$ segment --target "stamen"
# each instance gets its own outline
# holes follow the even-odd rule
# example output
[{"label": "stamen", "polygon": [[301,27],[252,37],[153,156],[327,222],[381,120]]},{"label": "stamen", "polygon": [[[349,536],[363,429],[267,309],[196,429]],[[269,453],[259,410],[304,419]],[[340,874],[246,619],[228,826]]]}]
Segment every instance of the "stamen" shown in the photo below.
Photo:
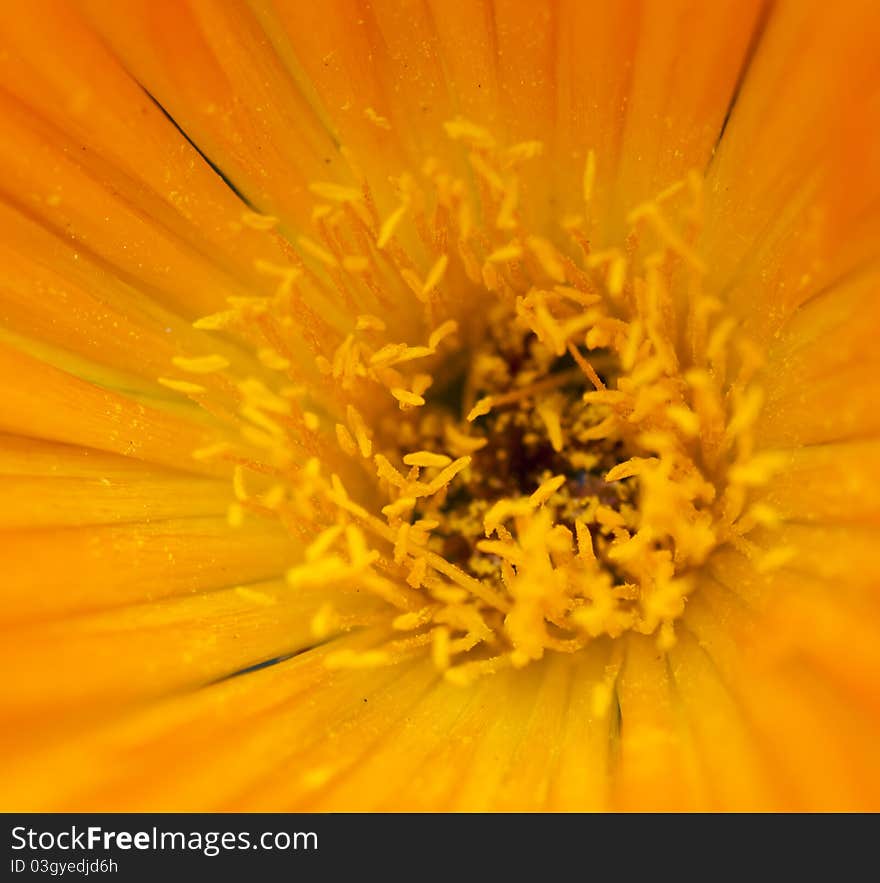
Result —
[{"label": "stamen", "polygon": [[[787,566],[794,552],[785,546],[757,546],[755,528],[775,529],[780,514],[751,496],[785,464],[780,454],[758,449],[755,429],[764,395],[752,381],[761,356],[719,299],[691,282],[709,269],[695,245],[703,207],[700,175],[689,174],[629,212],[626,240],[592,252],[589,240],[600,166],[594,150],[587,151],[581,183],[584,213],[543,230],[526,229],[530,211],[519,168],[543,155],[538,141],[504,147],[484,128],[460,117],[444,126],[474,172],[466,182],[435,157],[398,179],[399,205],[382,221],[368,186],[316,181],[308,188],[317,199],[310,235],[298,234],[288,267],[258,261],[258,271],[279,280],[275,297],[229,299],[230,309],[196,321],[195,328],[239,334],[269,373],[239,377],[224,355],[176,356],[172,364],[182,372],[211,375],[210,407],[224,412],[241,438],[241,450],[225,440],[193,452],[196,459],[229,467],[232,491],[227,517],[231,526],[253,517],[275,517],[307,541],[304,559],[286,572],[291,588],[349,585],[387,603],[388,618],[369,644],[328,654],[329,668],[384,667],[415,653],[429,654],[447,681],[464,686],[505,667],[522,668],[549,653],[574,653],[603,635],[613,641],[628,631],[654,635],[661,653],[672,647],[700,569],[724,543],[746,554],[758,572]],[[319,641],[355,626],[328,603],[317,606],[310,628]],[[592,697],[594,714],[607,716],[623,655],[618,650]],[[207,386],[161,377],[161,385],[208,404]],[[241,223],[268,232],[277,219],[250,213]],[[368,107],[364,116],[379,128],[390,129],[389,121]]]}]

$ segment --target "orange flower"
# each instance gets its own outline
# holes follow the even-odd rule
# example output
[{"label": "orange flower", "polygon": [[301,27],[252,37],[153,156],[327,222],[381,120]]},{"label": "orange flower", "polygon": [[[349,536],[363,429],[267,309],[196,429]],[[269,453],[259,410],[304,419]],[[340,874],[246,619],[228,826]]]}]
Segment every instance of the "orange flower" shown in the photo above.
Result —
[{"label": "orange flower", "polygon": [[880,159],[880,17],[872,3],[590,2],[340,0],[320,6],[288,0],[38,1],[0,11],[0,227],[0,550],[3,559],[3,808],[92,810],[877,809],[880,801],[879,446],[873,347],[879,328]]}]

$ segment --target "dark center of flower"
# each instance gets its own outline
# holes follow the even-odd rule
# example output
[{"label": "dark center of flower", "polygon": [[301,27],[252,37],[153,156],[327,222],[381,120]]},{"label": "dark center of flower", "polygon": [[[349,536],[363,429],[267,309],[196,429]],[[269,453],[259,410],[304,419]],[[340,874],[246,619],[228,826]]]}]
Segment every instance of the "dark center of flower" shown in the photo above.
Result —
[{"label": "dark center of flower", "polygon": [[[575,520],[593,501],[618,513],[625,506],[635,508],[638,478],[633,477],[609,484],[604,475],[631,456],[621,439],[590,438],[589,430],[602,420],[600,409],[583,401],[583,393],[594,388],[570,352],[560,357],[548,351],[533,333],[509,317],[502,322],[496,319],[487,328],[483,339],[462,364],[454,365],[446,384],[425,396],[426,402],[410,429],[426,450],[438,450],[445,442],[436,430],[454,421],[457,431],[480,445],[471,455],[471,464],[460,480],[449,488],[441,504],[429,514],[441,522],[433,532],[438,552],[473,575],[501,582],[499,557],[476,548],[485,535],[484,517],[499,500],[528,499],[551,479],[565,478],[551,496],[556,522],[575,534]],[[590,361],[603,385],[613,384],[617,371],[613,353],[602,351],[590,354]],[[496,403],[489,413],[466,420],[476,401],[489,398]],[[604,541],[598,523],[589,528],[595,544]],[[415,518],[430,515],[416,507]],[[588,358],[581,347],[580,360]]]}]

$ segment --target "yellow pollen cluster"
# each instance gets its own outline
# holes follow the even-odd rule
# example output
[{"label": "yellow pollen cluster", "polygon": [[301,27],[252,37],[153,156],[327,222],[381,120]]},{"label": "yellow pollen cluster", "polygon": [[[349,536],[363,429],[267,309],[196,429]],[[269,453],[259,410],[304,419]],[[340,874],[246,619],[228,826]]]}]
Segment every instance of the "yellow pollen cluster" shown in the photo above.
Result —
[{"label": "yellow pollen cluster", "polygon": [[[376,619],[374,648],[329,655],[330,667],[387,666],[413,653],[429,653],[448,680],[463,684],[503,666],[521,667],[550,651],[575,652],[591,641],[632,631],[655,635],[661,649],[674,644],[676,626],[711,554],[730,543],[768,569],[785,563],[790,552],[778,547],[762,554],[747,536],[754,528],[775,526],[775,512],[749,498],[781,466],[778,454],[757,450],[753,430],[763,398],[753,379],[761,361],[719,299],[705,290],[706,266],[695,245],[701,224],[702,180],[695,172],[629,212],[623,243],[592,250],[590,216],[598,159],[589,151],[582,176],[583,212],[551,230],[531,231],[523,220],[521,169],[543,153],[537,141],[504,147],[485,129],[460,118],[445,126],[463,167],[433,159],[397,182],[398,202],[380,214],[370,187],[314,182],[313,230],[296,238],[289,266],[259,263],[256,269],[278,281],[274,296],[230,299],[229,310],[196,321],[196,328],[236,334],[254,354],[239,365],[213,353],[175,357],[176,376],[159,381],[196,401],[232,428],[231,439],[194,453],[198,459],[230,465],[234,498],[228,514],[232,526],[254,516],[278,518],[304,545],[303,559],[286,574],[291,589],[348,586],[380,598],[389,613]],[[328,602],[317,609],[311,626],[317,642],[353,626]],[[248,225],[277,237],[276,220],[248,214]]]}]

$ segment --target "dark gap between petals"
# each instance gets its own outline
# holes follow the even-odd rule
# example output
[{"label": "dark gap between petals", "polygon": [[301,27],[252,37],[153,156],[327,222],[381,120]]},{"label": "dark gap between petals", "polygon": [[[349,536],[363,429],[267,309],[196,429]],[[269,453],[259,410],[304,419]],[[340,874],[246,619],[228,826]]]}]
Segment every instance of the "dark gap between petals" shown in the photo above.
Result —
[{"label": "dark gap between petals", "polygon": [[736,83],[716,140],[710,155],[709,166],[712,163],[726,131],[734,109],[764,36],[775,5],[775,0],[770,0],[762,9],[750,39]]},{"label": "dark gap between petals", "polygon": [[143,84],[139,83],[144,92],[149,98],[184,138],[236,196],[240,200],[252,211],[258,211],[253,205],[216,163],[211,160],[206,154],[193,140],[168,111],[158,100]]}]

